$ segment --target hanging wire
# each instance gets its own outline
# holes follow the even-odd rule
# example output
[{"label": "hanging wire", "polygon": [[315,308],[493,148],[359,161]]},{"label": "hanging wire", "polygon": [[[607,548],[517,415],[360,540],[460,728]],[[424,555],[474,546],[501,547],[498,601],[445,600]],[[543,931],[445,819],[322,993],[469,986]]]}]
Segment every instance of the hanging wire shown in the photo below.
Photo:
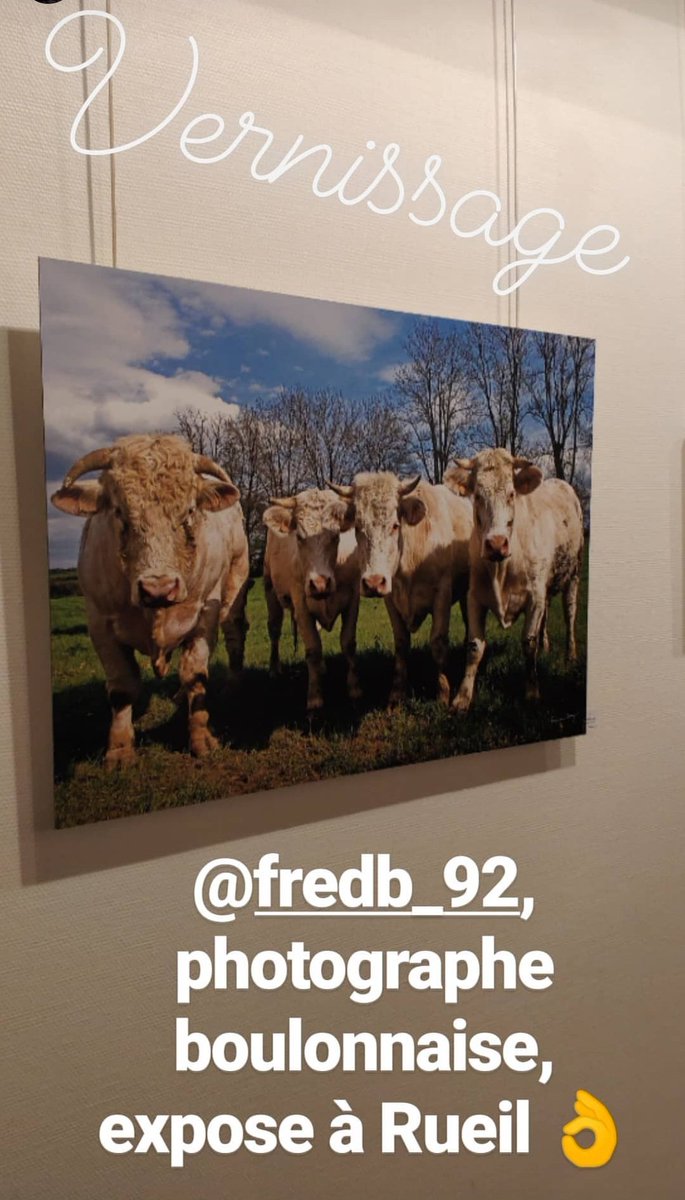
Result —
[{"label": "hanging wire", "polygon": [[[505,86],[506,138],[507,210],[508,230],[514,229],[518,221],[519,200],[518,189],[518,88],[516,22],[516,0],[504,0],[503,10]],[[508,324],[519,326],[519,290],[515,289],[508,297]],[[513,261],[514,249],[511,242],[507,242],[507,262]]]},{"label": "hanging wire", "polygon": [[[511,45],[512,79],[511,97],[512,107],[512,156],[511,161],[514,225],[518,224],[519,214],[518,158],[518,66],[516,24],[516,0],[510,0],[510,23]],[[519,326],[519,288],[513,293],[514,305],[514,323]]]},{"label": "hanging wire", "polygon": [[[92,161],[89,156],[86,160],[85,170],[86,190],[87,197],[90,258],[92,263],[96,263],[96,245],[95,212],[93,186],[93,170]],[[81,20],[79,33],[81,58],[84,62],[87,58],[86,47],[86,38],[85,23]],[[91,145],[91,123],[90,110],[87,108],[84,119],[84,126],[87,146]],[[88,96],[88,84],[87,71],[83,71],[82,81],[83,97],[84,103]],[[83,0],[80,0],[80,10],[83,11]]]},{"label": "hanging wire", "polygon": [[[116,189],[116,155],[112,154],[109,156],[110,172],[110,209],[111,231],[111,248],[112,266],[116,268],[118,256],[117,228]],[[113,83],[111,76],[108,85],[108,110],[110,147],[115,147],[115,129]],[[107,20],[107,68],[111,70],[113,60],[112,51],[111,28],[112,22]],[[108,15],[111,16],[111,0],[106,0],[105,8]]]}]

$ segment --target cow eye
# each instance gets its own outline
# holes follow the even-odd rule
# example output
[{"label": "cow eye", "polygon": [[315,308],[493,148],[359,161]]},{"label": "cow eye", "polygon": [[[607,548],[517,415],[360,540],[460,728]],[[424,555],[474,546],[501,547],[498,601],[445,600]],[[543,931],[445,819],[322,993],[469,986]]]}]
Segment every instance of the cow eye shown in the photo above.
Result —
[{"label": "cow eye", "polygon": [[398,532],[400,528],[400,524],[399,522],[395,522],[392,526],[392,532],[394,533]]}]

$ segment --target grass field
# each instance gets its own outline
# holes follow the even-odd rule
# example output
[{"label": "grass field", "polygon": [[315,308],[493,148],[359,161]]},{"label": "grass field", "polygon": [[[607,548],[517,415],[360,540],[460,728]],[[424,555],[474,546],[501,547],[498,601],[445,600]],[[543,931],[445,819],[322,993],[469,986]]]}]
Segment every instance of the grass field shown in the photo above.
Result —
[{"label": "grass field", "polygon": [[[385,710],[392,672],[392,637],[384,605],[378,601],[362,600],[358,630],[359,664],[365,700],[356,707],[347,702],[337,632],[323,635],[326,663],[324,717],[314,726],[305,718],[306,672],[302,648],[294,656],[289,624],[286,619],[281,646],[285,672],[277,682],[268,677],[269,642],[262,580],[257,580],[248,598],[249,624],[245,676],[237,687],[229,681],[223,644],[216,651],[210,682],[210,713],[222,747],[200,762],[191,758],[186,749],[186,714],[173,703],[178,678],[154,680],[148,666],[143,667],[145,686],[137,722],[139,754],[135,766],[109,774],[102,763],[110,716],[102,672],[87,632],[83,598],[75,593],[74,572],[54,572],[51,582],[56,824],[62,827],[340,775],[582,733],[585,726],[587,563],[581,590],[578,621],[579,662],[568,669],[563,658],[564,630],[560,599],[555,597],[550,610],[551,652],[540,660],[541,703],[524,703],[521,623],[504,632],[489,618],[488,652],[480,673],[473,710],[466,718],[455,718],[431,700],[435,676],[428,646],[429,620],[414,638],[410,667],[411,699],[401,710]],[[452,614],[450,677],[456,686],[463,672],[463,624],[457,607]]]}]

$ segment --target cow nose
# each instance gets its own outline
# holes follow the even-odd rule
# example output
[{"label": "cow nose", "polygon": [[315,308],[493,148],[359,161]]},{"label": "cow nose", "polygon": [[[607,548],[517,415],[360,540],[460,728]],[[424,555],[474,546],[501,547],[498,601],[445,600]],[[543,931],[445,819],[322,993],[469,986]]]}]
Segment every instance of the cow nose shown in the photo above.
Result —
[{"label": "cow nose", "polygon": [[503,559],[509,556],[509,542],[508,537],[501,535],[492,535],[485,539],[485,549],[488,555],[496,559]]},{"label": "cow nose", "polygon": [[330,576],[320,575],[311,575],[309,581],[310,592],[314,595],[320,595],[325,596],[329,594],[332,588],[332,580]]},{"label": "cow nose", "polygon": [[379,596],[386,595],[389,590],[386,577],[380,574],[374,574],[363,577],[364,592],[369,596]]},{"label": "cow nose", "polygon": [[173,603],[178,597],[180,586],[180,578],[176,575],[151,575],[139,578],[138,584],[141,601],[145,604]]}]

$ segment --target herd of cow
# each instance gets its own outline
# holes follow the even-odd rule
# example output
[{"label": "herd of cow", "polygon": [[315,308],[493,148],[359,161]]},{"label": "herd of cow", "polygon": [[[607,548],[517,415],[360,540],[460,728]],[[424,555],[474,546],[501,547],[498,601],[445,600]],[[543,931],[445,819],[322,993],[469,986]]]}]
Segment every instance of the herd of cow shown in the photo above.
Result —
[{"label": "herd of cow", "polygon": [[[349,485],[336,484],[272,500],[263,517],[267,530],[264,570],[272,671],[279,670],[279,643],[286,609],[303,640],[308,671],[308,712],[323,707],[321,627],[329,631],[339,617],[350,699],[361,697],[356,661],[356,629],[361,597],[383,597],[392,627],[396,653],[390,703],[400,702],[406,692],[410,638],[430,613],[432,621],[430,645],[437,672],[437,698],[460,714],[471,708],[477,672],[485,649],[485,617],[491,611],[506,629],[522,614],[527,698],[538,698],[537,650],[547,648],[547,615],[550,596],[562,592],[567,631],[567,656],[575,658],[575,620],[583,547],[583,513],[573,488],[558,479],[544,479],[538,467],[501,449],[488,449],[448,467],[443,484],[433,485],[417,477],[407,482],[388,472],[358,474]],[[216,745],[209,726],[206,695],[210,658],[222,629],[232,671],[241,671],[248,625],[249,553],[238,490],[221,467],[174,435],[135,435],[86,454],[72,466],[51,502],[64,512],[86,516],[77,569],[86,606],[89,633],[104,670],[112,713],[106,761],[110,768],[134,759],[133,707],[141,682],[135,651],[149,657],[156,676],[167,674],[173,652],[180,647],[179,677],[188,704],[190,752],[201,757]],[[454,699],[446,672],[450,615],[454,603],[460,603],[467,630],[466,672]],[[80,478],[97,470],[98,480]]]}]

